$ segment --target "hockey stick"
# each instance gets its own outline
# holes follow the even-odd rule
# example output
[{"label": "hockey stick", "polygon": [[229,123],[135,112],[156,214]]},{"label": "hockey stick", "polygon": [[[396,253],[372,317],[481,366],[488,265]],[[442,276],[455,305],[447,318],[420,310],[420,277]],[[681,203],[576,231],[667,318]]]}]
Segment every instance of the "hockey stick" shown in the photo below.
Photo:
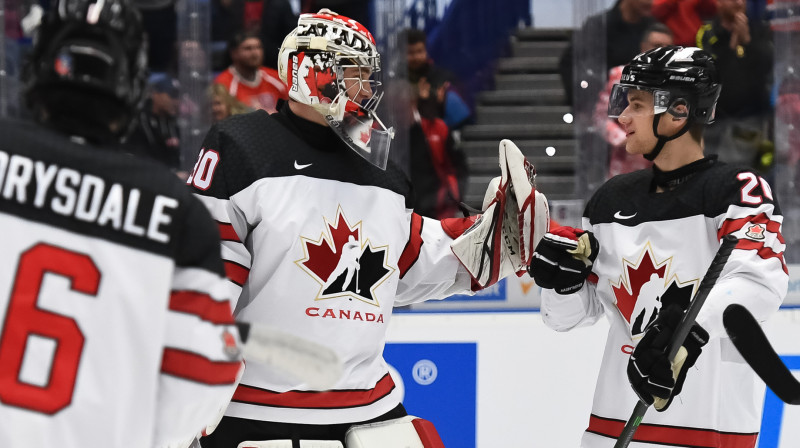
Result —
[{"label": "hockey stick", "polygon": [[329,389],[339,380],[342,374],[342,365],[337,355],[332,349],[306,339],[261,325],[242,322],[236,322],[243,342],[243,356],[246,361],[262,363],[271,366],[307,383],[312,389]]},{"label": "hockey stick", "polygon": [[[675,331],[667,353],[670,360],[674,359],[676,354],[684,342],[694,323],[696,318],[710,291],[717,281],[733,249],[739,240],[731,235],[726,235],[698,288],[696,295],[689,305]],[[640,400],[636,405],[632,413],[613,448],[624,448],[628,447],[648,408],[648,404]]]},{"label": "hockey stick", "polygon": [[774,350],[758,322],[746,308],[739,304],[732,304],[727,307],[723,314],[723,321],[725,329],[734,345],[745,360],[756,373],[779,398],[786,403],[793,405],[800,405],[800,384]]}]

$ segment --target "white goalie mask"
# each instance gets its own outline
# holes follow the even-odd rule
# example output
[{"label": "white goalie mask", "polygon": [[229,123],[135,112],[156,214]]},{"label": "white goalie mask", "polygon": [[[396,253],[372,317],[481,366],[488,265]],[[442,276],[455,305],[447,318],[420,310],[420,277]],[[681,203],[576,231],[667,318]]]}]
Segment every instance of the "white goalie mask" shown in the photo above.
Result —
[{"label": "white goalie mask", "polygon": [[394,134],[393,129],[386,127],[377,116],[376,110],[383,94],[380,79],[380,59],[375,42],[370,32],[358,22],[325,9],[317,13],[300,15],[297,26],[284,40],[279,53],[278,69],[280,77],[288,86],[291,99],[310,106],[323,115],[331,128],[350,148],[375,166],[385,169],[388,158],[389,147]]}]

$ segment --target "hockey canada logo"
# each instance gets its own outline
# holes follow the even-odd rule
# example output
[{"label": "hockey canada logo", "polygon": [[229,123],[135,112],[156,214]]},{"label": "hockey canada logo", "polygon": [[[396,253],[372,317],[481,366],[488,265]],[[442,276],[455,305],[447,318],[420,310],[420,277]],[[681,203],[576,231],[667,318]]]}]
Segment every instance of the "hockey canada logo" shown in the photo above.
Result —
[{"label": "hockey canada logo", "polygon": [[315,300],[322,300],[343,297],[360,300],[371,305],[379,306],[376,290],[396,269],[387,264],[388,254],[388,246],[376,246],[363,235],[360,222],[350,226],[340,206],[334,223],[330,223],[327,218],[323,218],[326,227],[317,239],[301,236],[301,244],[305,257],[294,262],[321,285]]},{"label": "hockey canada logo", "polygon": [[617,283],[611,282],[612,290],[616,298],[616,305],[622,315],[627,322],[633,338],[640,336],[651,322],[655,320],[661,308],[676,302],[685,311],[692,298],[695,290],[699,285],[699,279],[681,281],[676,275],[671,273],[672,256],[659,262],[649,242],[639,256],[637,261],[622,260],[622,275]]},{"label": "hockey canada logo", "polygon": [[764,240],[765,238],[764,232],[766,231],[765,225],[760,224],[752,224],[748,229],[745,234],[748,238],[756,240]]}]

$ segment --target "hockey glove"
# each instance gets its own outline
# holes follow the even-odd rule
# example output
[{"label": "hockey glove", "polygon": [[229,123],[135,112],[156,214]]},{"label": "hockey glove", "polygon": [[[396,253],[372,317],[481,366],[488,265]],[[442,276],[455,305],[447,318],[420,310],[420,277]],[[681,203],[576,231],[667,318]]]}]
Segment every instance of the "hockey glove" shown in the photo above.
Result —
[{"label": "hockey glove", "polygon": [[[546,197],[536,190],[534,183],[535,169],[511,140],[501,140],[499,147],[499,159],[501,175],[490,182],[484,198],[483,212],[470,227],[457,236],[450,246],[454,254],[473,277],[473,290],[483,289],[512,274],[523,275],[531,258],[532,250],[549,228],[549,212]],[[443,222],[445,232],[452,226]]]},{"label": "hockey glove", "polygon": [[681,392],[688,369],[694,365],[709,337],[708,333],[699,324],[694,324],[672,363],[668,358],[668,351],[675,330],[684,314],[678,305],[672,304],[661,310],[656,319],[646,332],[629,359],[627,374],[632,387],[642,401],[655,407],[657,411],[663,411],[667,409],[675,396]]},{"label": "hockey glove", "polygon": [[546,289],[553,289],[560,294],[568,294],[576,292],[580,289],[591,272],[592,265],[599,251],[599,243],[591,232],[566,226],[553,229],[551,233],[546,233],[537,246],[528,269],[536,284]]}]

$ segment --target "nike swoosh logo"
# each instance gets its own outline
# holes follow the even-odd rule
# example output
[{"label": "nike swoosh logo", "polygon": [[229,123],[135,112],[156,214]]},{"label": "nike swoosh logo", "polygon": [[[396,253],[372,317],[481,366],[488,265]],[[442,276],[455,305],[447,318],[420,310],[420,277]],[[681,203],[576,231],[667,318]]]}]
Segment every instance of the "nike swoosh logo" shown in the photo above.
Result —
[{"label": "nike swoosh logo", "polygon": [[298,164],[298,163],[296,160],[294,163],[294,168],[297,170],[301,170],[306,168],[312,165],[312,163],[307,164],[303,165]]},{"label": "nike swoosh logo", "polygon": [[615,213],[614,218],[624,220],[632,218],[637,215],[638,212],[635,212],[635,213],[631,215],[625,216],[621,214],[621,211],[619,211]]}]

